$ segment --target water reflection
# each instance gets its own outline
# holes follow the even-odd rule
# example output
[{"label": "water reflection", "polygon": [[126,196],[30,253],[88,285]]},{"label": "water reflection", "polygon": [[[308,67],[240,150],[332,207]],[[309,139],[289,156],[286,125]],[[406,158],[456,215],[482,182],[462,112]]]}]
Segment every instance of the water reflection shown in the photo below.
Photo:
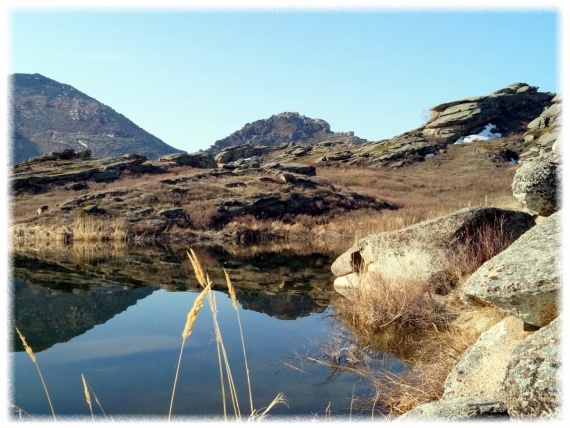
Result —
[{"label": "water reflection", "polygon": [[[70,248],[58,248],[56,252],[44,249],[41,253],[18,249],[13,254],[12,310],[14,322],[28,339],[33,349],[40,351],[84,333],[98,324],[104,323],[159,288],[170,290],[195,290],[199,288],[184,248],[158,247],[139,247],[107,251],[99,244],[89,251],[82,245],[77,252]],[[195,249],[214,284],[214,289],[226,292],[224,270],[228,272],[236,289],[237,299],[244,309],[251,310],[281,319],[294,319],[325,311],[334,292],[331,286],[332,276],[328,268],[334,255],[321,252],[316,252],[300,255],[289,249],[249,250],[244,253],[233,253],[220,247]],[[13,350],[24,350],[19,340],[12,340]]]},{"label": "water reflection", "polygon": [[[14,320],[38,356],[58,415],[88,415],[80,379],[83,373],[105,405],[105,411],[119,419],[121,415],[164,416],[167,411],[183,327],[199,287],[184,248],[162,247],[137,247],[108,251],[102,248],[76,253],[65,249],[49,252],[14,250],[12,307]],[[324,250],[297,252],[291,248],[243,248],[194,248],[205,270],[213,280],[224,343],[235,367],[231,370],[240,383],[240,396],[246,398],[241,342],[234,312],[225,288],[225,270],[232,279],[239,302],[256,407],[267,405],[280,392],[285,393],[290,407],[280,406],[272,411],[272,415],[300,415],[321,421],[330,410],[330,415],[348,415],[357,397],[368,397],[374,394],[354,371],[373,359],[384,366],[401,370],[400,362],[389,356],[361,354],[357,363],[348,342],[338,340],[342,326],[330,324],[336,318],[330,304],[334,292],[329,267],[335,255]],[[212,322],[201,313],[187,345],[175,409],[178,415],[221,415],[221,401],[217,358],[212,340]],[[35,415],[49,415],[44,393],[31,364],[19,341],[13,339],[13,402]],[[310,357],[333,358],[334,368],[311,363]],[[348,363],[352,371],[337,370]]]}]

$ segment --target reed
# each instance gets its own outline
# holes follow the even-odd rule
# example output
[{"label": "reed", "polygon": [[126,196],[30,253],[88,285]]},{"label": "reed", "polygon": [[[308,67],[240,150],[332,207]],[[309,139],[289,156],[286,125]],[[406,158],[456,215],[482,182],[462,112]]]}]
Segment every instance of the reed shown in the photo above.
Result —
[{"label": "reed", "polygon": [[93,422],[94,420],[94,415],[92,406],[91,399],[88,387],[84,376],[82,372],[81,376],[83,384],[86,401],[89,407],[92,418]]},{"label": "reed", "polygon": [[224,268],[224,272],[230,296],[232,301],[232,305],[236,312],[242,345],[243,352],[248,386],[250,405],[251,414],[254,414],[254,410],[252,394],[249,369],[247,361],[246,349],[244,339],[240,316],[238,308],[236,295],[235,290],[232,284],[229,276],[226,270]]},{"label": "reed", "polygon": [[172,411],[176,388],[183,352],[184,346],[186,340],[191,334],[193,326],[197,318],[199,312],[203,306],[203,301],[206,296],[210,291],[210,287],[208,286],[199,294],[194,303],[191,309],[188,314],[186,323],[184,328],[182,332],[182,343],[179,357],[175,375],[174,383],[170,405],[169,409],[168,420],[171,420]]},{"label": "reed", "polygon": [[32,361],[36,367],[41,381],[51,410],[54,421],[57,420],[53,407],[49,393],[42,374],[36,359],[36,357],[32,349],[28,344],[24,336],[16,326],[15,327],[16,331],[20,338],[23,344],[27,354],[29,355]]}]

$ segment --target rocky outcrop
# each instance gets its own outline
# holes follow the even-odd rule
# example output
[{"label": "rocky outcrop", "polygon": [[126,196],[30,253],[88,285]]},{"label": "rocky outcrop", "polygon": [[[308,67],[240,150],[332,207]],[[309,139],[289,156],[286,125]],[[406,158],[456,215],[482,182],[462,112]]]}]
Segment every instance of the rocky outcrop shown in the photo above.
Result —
[{"label": "rocky outcrop", "polygon": [[159,158],[159,162],[163,162],[175,165],[182,166],[188,166],[198,168],[217,168],[217,163],[213,157],[208,154],[204,152],[195,152],[193,153],[176,153],[162,156]]},{"label": "rocky outcrop", "polygon": [[517,316],[525,322],[535,326],[545,326],[558,316],[560,311],[561,277],[560,249],[561,213],[556,213],[528,231],[504,251],[487,262],[472,275],[468,279],[463,287],[464,299],[469,302],[483,301],[496,307],[507,313]]},{"label": "rocky outcrop", "polygon": [[[215,142],[207,151],[215,155],[227,147],[246,145],[257,147],[273,147],[280,144],[299,143],[316,143],[330,139],[340,139],[345,142],[355,142],[366,141],[356,137],[351,133],[337,133],[331,132],[329,123],[321,119],[313,119],[293,112],[286,112],[247,124],[241,129],[222,139]],[[219,163],[225,163],[219,159]]]},{"label": "rocky outcrop", "polygon": [[544,110],[539,117],[529,123],[527,132],[524,137],[526,141],[532,142],[531,146],[520,156],[521,165],[515,174],[512,185],[513,196],[523,204],[529,211],[542,216],[549,216],[558,210],[561,205],[560,185],[562,175],[561,166],[562,162],[561,149],[561,128],[562,124],[561,105],[561,97],[557,95],[553,100],[553,104]]},{"label": "rocky outcrop", "polygon": [[[558,102],[554,93],[539,92],[538,88],[522,83],[517,83],[484,96],[479,96],[443,103],[432,108],[431,117],[425,124],[415,129],[393,137],[389,139],[339,147],[321,157],[320,161],[327,165],[343,164],[348,165],[359,165],[377,168],[397,168],[426,160],[446,151],[447,145],[462,141],[469,141],[477,139],[472,137],[484,133],[494,136],[507,136],[525,133],[528,124],[546,109],[551,117],[556,112],[550,108],[552,102]],[[505,157],[504,162],[516,163],[520,150],[515,153],[498,154],[499,158]],[[550,137],[544,136],[541,142],[546,148]]]},{"label": "rocky outcrop", "polygon": [[490,228],[501,235],[495,238],[512,242],[534,225],[533,217],[523,212],[484,207],[473,207],[460,210],[452,214],[424,222],[396,231],[370,235],[362,239],[337,258],[331,267],[332,273],[339,277],[335,281],[335,288],[340,292],[346,292],[360,283],[367,284],[367,276],[379,275],[388,282],[428,282],[432,279],[445,277],[449,267],[455,264],[457,251],[463,244],[476,245],[482,230]]},{"label": "rocky outcrop", "polygon": [[534,333],[518,344],[512,351],[504,379],[504,393],[507,410],[510,416],[514,419],[542,418],[549,419],[559,419],[561,415],[561,381],[560,374],[561,352],[560,348],[561,340],[561,330],[562,320],[558,318],[547,326]]},{"label": "rocky outcrop", "polygon": [[90,150],[94,157],[119,157],[126,153],[136,153],[151,159],[155,159],[164,154],[176,152],[175,148],[168,145],[156,137],[150,134],[116,111],[81,92],[69,85],[58,82],[38,74],[29,74],[17,73],[10,76],[12,94],[10,98],[13,127],[11,139],[12,145],[12,163],[18,163],[30,157],[64,149]]},{"label": "rocky outcrop", "polygon": [[424,136],[433,136],[447,143],[454,142],[461,137],[480,133],[490,122],[497,131],[503,135],[524,132],[527,124],[538,116],[544,108],[549,106],[555,94],[544,92],[538,92],[538,87],[530,86],[525,83],[515,83],[485,96],[472,97],[440,104],[431,109],[432,115],[422,130]]},{"label": "rocky outcrop", "polygon": [[76,153],[73,149],[68,149],[61,152],[52,152],[51,154],[29,159],[14,166],[13,173],[10,178],[11,191],[16,195],[26,192],[35,193],[44,193],[51,186],[60,186],[64,190],[76,191],[87,187],[86,182],[109,182],[117,180],[122,177],[124,173],[161,173],[167,170],[162,166],[153,164],[148,162],[144,156],[129,153],[119,158],[92,159],[83,152]]}]

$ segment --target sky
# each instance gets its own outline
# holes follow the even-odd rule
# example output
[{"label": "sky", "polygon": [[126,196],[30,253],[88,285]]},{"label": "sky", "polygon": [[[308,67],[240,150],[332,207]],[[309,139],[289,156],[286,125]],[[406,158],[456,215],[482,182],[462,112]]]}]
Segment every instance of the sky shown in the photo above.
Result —
[{"label": "sky", "polygon": [[445,9],[393,9],[394,3],[372,3],[366,8],[261,9],[245,5],[237,9],[210,9],[104,8],[100,9],[12,7],[8,14],[8,73],[38,73],[62,83],[68,84],[114,109],[171,146],[189,152],[205,149],[250,122],[288,111],[326,120],[334,132],[354,131],[357,136],[370,140],[389,138],[425,123],[430,106],[470,96],[485,95],[516,82],[538,86],[541,91],[557,92],[561,90],[560,53],[561,9],[546,2],[546,7]]}]

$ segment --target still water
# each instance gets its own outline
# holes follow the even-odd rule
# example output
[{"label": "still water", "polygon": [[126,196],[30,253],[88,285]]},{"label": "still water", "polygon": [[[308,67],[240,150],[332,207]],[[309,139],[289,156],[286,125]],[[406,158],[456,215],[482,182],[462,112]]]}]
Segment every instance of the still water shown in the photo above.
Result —
[{"label": "still water", "polygon": [[[147,252],[116,257],[102,256],[87,261],[47,258],[20,254],[15,256],[12,301],[14,322],[26,337],[35,354],[57,417],[92,417],[83,392],[82,373],[107,415],[119,420],[141,417],[167,418],[175,373],[182,342],[181,334],[189,311],[200,291],[183,252],[155,250],[151,255]],[[249,369],[254,408],[258,410],[266,406],[281,392],[286,396],[287,404],[279,404],[271,409],[268,418],[296,418],[312,420],[358,417],[357,409],[351,408],[355,398],[374,395],[369,385],[354,374],[342,373],[327,382],[331,369],[302,357],[320,355],[323,344],[345,327],[335,316],[330,300],[334,292],[329,268],[332,255],[263,252],[243,257],[212,249],[197,254],[206,256],[205,267],[214,282],[220,329],[229,359],[242,414],[246,419],[250,412],[247,380],[242,346],[236,314],[221,278],[222,267],[227,270],[236,289]],[[223,409],[219,367],[211,312],[206,302],[184,347],[173,409],[175,417],[222,417]],[[14,334],[11,355],[11,402],[35,417],[50,417],[51,411],[36,368]],[[392,372],[402,370],[401,364],[395,359],[386,358]],[[92,396],[95,416],[102,417],[103,413]],[[228,414],[234,414],[228,400]],[[370,414],[360,416],[370,419]]]}]

